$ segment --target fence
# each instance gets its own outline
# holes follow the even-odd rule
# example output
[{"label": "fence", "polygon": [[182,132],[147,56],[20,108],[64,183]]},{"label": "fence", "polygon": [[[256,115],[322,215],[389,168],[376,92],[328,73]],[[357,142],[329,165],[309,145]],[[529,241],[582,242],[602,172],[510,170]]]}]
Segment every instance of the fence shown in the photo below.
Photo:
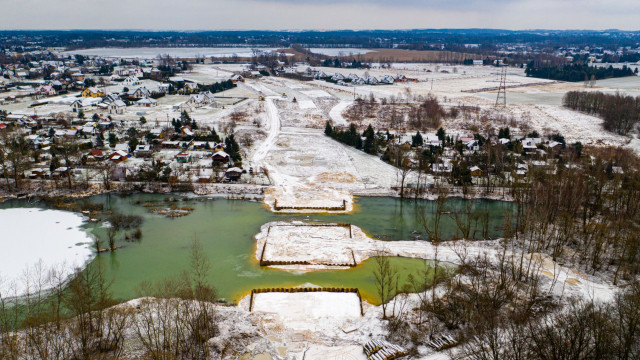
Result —
[{"label": "fence", "polygon": [[333,207],[325,207],[319,206],[321,207],[305,206],[279,206],[278,203],[277,198],[274,202],[274,210],[276,211],[287,210],[311,210],[334,211],[345,211],[347,207],[346,204],[346,200],[343,200],[342,205],[343,206]]}]

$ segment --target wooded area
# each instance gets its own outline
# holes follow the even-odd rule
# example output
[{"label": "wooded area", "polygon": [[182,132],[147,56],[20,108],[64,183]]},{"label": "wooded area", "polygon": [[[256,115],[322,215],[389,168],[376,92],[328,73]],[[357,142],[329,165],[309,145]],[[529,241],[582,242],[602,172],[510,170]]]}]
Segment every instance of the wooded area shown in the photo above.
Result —
[{"label": "wooded area", "polygon": [[600,92],[569,91],[563,98],[563,105],[574,110],[585,112],[590,114],[594,114],[604,119],[604,125],[605,129],[622,135],[627,135],[640,120],[640,97],[635,97],[619,94],[607,94]]}]

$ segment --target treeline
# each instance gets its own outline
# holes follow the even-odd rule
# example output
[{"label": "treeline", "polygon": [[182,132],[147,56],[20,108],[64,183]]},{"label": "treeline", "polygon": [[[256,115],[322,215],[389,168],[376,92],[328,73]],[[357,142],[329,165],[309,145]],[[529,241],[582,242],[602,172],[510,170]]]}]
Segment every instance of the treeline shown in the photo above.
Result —
[{"label": "treeline", "polygon": [[342,130],[334,129],[328,121],[325,127],[325,135],[326,135],[344,144],[354,147],[367,153],[374,155],[378,153],[381,145],[384,141],[382,137],[375,134],[373,127],[369,125],[362,135],[358,132],[355,125],[351,124],[347,130]]},{"label": "treeline", "polygon": [[216,82],[212,84],[208,85],[200,85],[200,90],[203,91],[209,91],[212,93],[222,92],[223,91],[237,87],[237,85],[230,80],[225,80],[227,81]]},{"label": "treeline", "polygon": [[[390,340],[404,344],[409,348],[425,344],[443,333],[451,334],[461,345],[467,359],[638,359],[640,354],[640,287],[637,281],[640,269],[640,161],[629,150],[611,149],[587,149],[578,166],[558,166],[554,172],[548,169],[532,169],[525,179],[516,179],[506,188],[513,199],[514,208],[506,213],[502,239],[494,255],[474,253],[467,248],[469,242],[446,244],[459,256],[461,277],[448,277],[435,273],[413,274],[406,285],[394,284],[396,289],[406,289],[383,298],[392,299],[388,306],[393,309],[388,324]],[[437,266],[441,238],[440,231],[442,216],[453,216],[462,238],[470,239],[476,222],[472,204],[456,210],[448,207],[449,187],[436,185],[431,191],[436,195],[435,211],[419,213],[420,222],[434,245],[433,256]],[[563,284],[559,277],[565,270],[556,264],[602,278],[626,290],[607,304],[596,305],[589,303],[563,306],[565,297],[579,296],[569,283]],[[406,292],[418,292],[420,306],[407,308]],[[439,289],[419,293],[432,284],[438,285]],[[540,273],[544,271],[548,272],[549,280]]]},{"label": "treeline", "polygon": [[605,129],[622,135],[627,135],[640,120],[640,97],[635,97],[618,94],[607,94],[600,92],[590,92],[572,91],[565,94],[563,98],[563,105],[571,109],[597,115],[603,118]]},{"label": "treeline", "polygon": [[474,333],[460,353],[465,359],[474,360],[499,359],[527,359],[531,360],[562,359],[606,359],[627,360],[640,359],[640,287],[636,284],[617,296],[613,302],[605,304],[583,303],[560,310],[540,320],[517,322],[492,319],[474,329]]},{"label": "treeline", "polygon": [[533,61],[527,65],[525,72],[527,76],[532,77],[572,82],[576,82],[588,80],[593,77],[597,80],[630,76],[634,75],[633,69],[624,66],[621,68],[614,68],[613,66],[605,67],[599,67],[580,64],[575,64],[560,66],[553,66],[541,67],[535,66]]},{"label": "treeline", "polygon": [[517,210],[514,221],[505,231],[505,236],[516,238],[528,253],[546,253],[556,260],[571,263],[592,273],[605,272],[610,273],[614,284],[635,279],[640,273],[640,175],[638,158],[628,150],[618,149],[591,150],[588,157],[584,157],[580,167],[558,166],[554,174],[544,170],[531,171],[527,180],[513,183],[511,191]]},{"label": "treeline", "polygon": [[342,60],[342,61],[338,58],[334,58],[333,60],[331,59],[326,59],[322,62],[322,66],[326,67],[347,68],[352,68],[356,69],[366,67],[366,68],[370,67],[366,64],[361,63],[363,62],[353,59],[350,61],[346,60]]},{"label": "treeline", "polygon": [[[539,44],[549,48],[568,47],[600,46],[614,51],[619,47],[636,46],[640,36],[637,32],[613,31],[606,32],[583,30],[561,30],[547,31],[543,34],[529,31],[513,31],[489,29],[419,29],[417,30],[373,30],[299,31],[301,32],[252,30],[246,31],[202,31],[194,32],[154,31],[97,30],[51,31],[0,31],[3,42],[0,48],[24,47],[31,48],[34,42],[44,47],[64,46],[70,49],[113,46],[114,42],[123,47],[159,47],[163,46],[182,47],[221,46],[282,46],[282,44],[298,44],[302,47],[352,47],[375,48],[399,46],[403,48],[419,50],[439,50],[441,46],[434,46],[429,44],[445,44],[448,49],[455,50],[474,51],[464,44],[481,44],[478,50],[491,49],[496,45],[508,43],[521,44]],[[16,51],[22,53],[21,49]]]}]

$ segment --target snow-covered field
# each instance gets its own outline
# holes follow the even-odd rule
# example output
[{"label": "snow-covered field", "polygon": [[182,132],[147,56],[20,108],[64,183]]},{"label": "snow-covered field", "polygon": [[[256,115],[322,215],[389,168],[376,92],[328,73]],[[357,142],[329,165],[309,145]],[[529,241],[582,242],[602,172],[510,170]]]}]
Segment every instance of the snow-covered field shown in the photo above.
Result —
[{"label": "snow-covered field", "polygon": [[372,52],[375,52],[375,50],[364,49],[358,48],[310,48],[309,50],[313,53],[325,55],[330,56],[342,56],[355,55],[364,54]]},{"label": "snow-covered field", "polygon": [[[154,59],[161,55],[168,55],[175,58],[194,58],[199,57],[212,58],[223,58],[236,56],[241,57],[249,57],[253,56],[252,48],[246,47],[224,47],[220,48],[210,47],[191,47],[177,48],[173,47],[169,48],[157,47],[151,48],[95,48],[69,51],[61,53],[64,55],[75,55],[96,56],[116,58],[127,58]],[[268,52],[277,51],[277,48],[269,48],[259,47],[258,51]]]},{"label": "snow-covered field", "polygon": [[347,202],[347,211],[352,210],[352,193],[357,192],[361,193],[392,194],[390,188],[397,184],[397,173],[396,169],[378,158],[341,144],[325,136],[322,130],[296,127],[282,127],[282,120],[274,101],[279,98],[271,86],[247,82],[246,86],[264,94],[272,94],[265,100],[265,108],[267,116],[265,127],[268,132],[267,138],[253,148],[250,158],[254,167],[267,169],[274,187],[265,193],[265,202],[272,207],[277,199],[279,206],[304,207],[338,207]]},{"label": "snow-covered field", "polygon": [[[289,262],[296,261],[298,262],[303,261],[311,264],[328,265],[332,264],[339,265],[346,265],[353,264],[355,260],[352,256],[351,250],[347,247],[342,247],[329,244],[335,242],[342,242],[351,237],[349,227],[341,226],[312,226],[301,224],[282,224],[280,225],[273,225],[268,228],[268,234],[262,245],[258,245],[259,248],[264,248],[264,252],[261,251],[262,261],[284,261]],[[315,251],[319,244],[325,244],[334,251]]]},{"label": "snow-covered field", "polygon": [[[93,252],[91,248],[92,240],[88,234],[80,228],[83,222],[83,216],[71,212],[56,210],[42,210],[33,208],[0,209],[0,227],[2,234],[0,241],[0,290],[3,296],[22,295],[29,291],[36,291],[37,287],[48,288],[52,285],[47,281],[46,276],[50,269],[55,269],[65,273],[60,277],[65,277],[72,273],[74,268],[82,266],[92,257]],[[29,287],[25,286],[29,281]]]},{"label": "snow-covered field", "polygon": [[278,315],[291,328],[299,331],[310,330],[314,330],[314,321],[321,320],[328,321],[355,319],[361,317],[360,300],[356,293],[308,292],[298,292],[292,293],[272,292],[254,294],[253,299],[253,311]]}]

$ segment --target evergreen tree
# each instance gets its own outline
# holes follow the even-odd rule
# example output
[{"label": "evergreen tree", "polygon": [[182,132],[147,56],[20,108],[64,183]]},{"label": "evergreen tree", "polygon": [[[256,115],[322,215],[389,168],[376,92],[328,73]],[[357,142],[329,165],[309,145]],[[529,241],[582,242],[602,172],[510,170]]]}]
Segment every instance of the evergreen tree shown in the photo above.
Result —
[{"label": "evergreen tree", "polygon": [[212,129],[211,132],[211,139],[217,143],[221,142],[221,140],[215,129]]},{"label": "evergreen tree", "polygon": [[117,140],[116,135],[112,133],[109,133],[108,140],[110,147],[113,148],[116,146]]},{"label": "evergreen tree", "polygon": [[510,131],[509,127],[504,127],[506,128],[500,128],[499,131],[498,138],[504,138],[509,139],[511,138]]},{"label": "evergreen tree", "polygon": [[423,145],[424,143],[423,137],[421,135],[419,131],[418,131],[415,136],[412,137],[412,147],[418,147]]},{"label": "evergreen tree", "polygon": [[369,125],[365,131],[364,131],[363,135],[365,139],[363,147],[363,151],[369,154],[377,154],[377,146],[375,133],[371,125],[369,123]]},{"label": "evergreen tree", "polygon": [[138,139],[134,137],[135,138],[131,138],[128,143],[130,150],[133,151],[135,150],[139,143],[139,141]]},{"label": "evergreen tree", "polygon": [[324,130],[325,135],[330,136],[334,135],[333,134],[333,129],[329,121],[327,121],[325,127],[325,132]]},{"label": "evergreen tree", "polygon": [[181,112],[180,119],[183,124],[187,124],[191,123],[191,119],[192,120],[186,110],[184,110]]}]

